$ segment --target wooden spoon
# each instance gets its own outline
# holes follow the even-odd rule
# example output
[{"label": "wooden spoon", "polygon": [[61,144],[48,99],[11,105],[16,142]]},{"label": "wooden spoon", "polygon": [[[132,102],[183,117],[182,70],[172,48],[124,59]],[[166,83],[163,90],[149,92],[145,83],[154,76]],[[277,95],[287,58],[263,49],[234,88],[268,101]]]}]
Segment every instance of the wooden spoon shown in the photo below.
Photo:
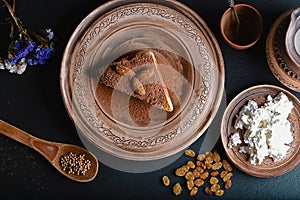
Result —
[{"label": "wooden spoon", "polygon": [[237,37],[239,36],[240,22],[237,12],[235,8],[235,5],[234,0],[230,0],[228,1],[229,3],[229,7],[233,10],[236,21],[236,33]]},{"label": "wooden spoon", "polygon": [[[6,136],[19,142],[27,146],[32,148],[41,154],[61,173],[67,177],[73,180],[81,182],[85,182],[92,181],[96,176],[98,172],[98,161],[96,157],[92,153],[81,147],[73,145],[53,142],[47,141],[33,136],[17,128],[12,125],[0,120],[0,132]],[[68,171],[63,169],[60,162],[63,156],[70,154],[68,153],[72,153],[78,155],[84,155],[85,161],[90,160],[90,168],[85,172],[87,173],[77,175],[77,174],[68,173]]]}]

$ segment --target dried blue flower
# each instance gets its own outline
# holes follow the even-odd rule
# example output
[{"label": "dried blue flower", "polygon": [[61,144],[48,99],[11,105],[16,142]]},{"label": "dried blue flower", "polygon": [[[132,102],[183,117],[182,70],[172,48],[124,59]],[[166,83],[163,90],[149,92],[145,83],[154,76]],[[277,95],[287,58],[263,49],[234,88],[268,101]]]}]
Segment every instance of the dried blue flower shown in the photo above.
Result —
[{"label": "dried blue flower", "polygon": [[[19,18],[16,17],[14,10],[6,0],[3,1],[9,12],[14,22],[12,25],[12,27],[16,26],[17,29],[12,28],[11,30],[17,30],[19,34],[14,34],[14,31],[11,31],[10,36],[12,40],[13,40],[8,49],[8,56],[5,60],[0,59],[0,70],[5,68],[9,70],[9,72],[14,73],[22,74],[26,69],[28,65],[32,66],[33,65],[41,65],[45,64],[50,57],[54,50],[53,46],[54,32],[50,29],[40,30],[28,29],[24,27]],[[17,39],[13,38],[14,35],[18,35]],[[15,3],[15,1],[12,2]]]},{"label": "dried blue flower", "polygon": [[1,70],[5,69],[5,66],[2,58],[0,56],[0,69],[3,69]]},{"label": "dried blue flower", "polygon": [[25,58],[23,58],[16,64],[11,64],[6,61],[5,63],[4,63],[7,70],[9,70],[10,73],[14,73],[21,74],[26,70],[27,64],[27,63]]},{"label": "dried blue flower", "polygon": [[54,34],[52,30],[50,29],[45,29],[45,30],[48,35],[48,39],[51,40],[54,38]]},{"label": "dried blue flower", "polygon": [[16,52],[14,54],[10,52],[9,51],[10,56],[8,56],[13,58],[10,58],[6,61],[10,64],[14,64],[13,65],[18,63],[22,58],[26,58],[34,49],[36,47],[36,43],[31,41],[26,41],[26,42],[22,48],[21,43],[19,40],[15,40],[14,45],[15,48],[14,48]]},{"label": "dried blue flower", "polygon": [[[16,73],[20,74],[24,72],[28,64],[30,66],[37,65],[41,65],[45,64],[50,57],[54,50],[52,40],[54,36],[53,30],[49,29],[40,31],[31,31],[34,37],[30,38],[26,37],[21,37],[21,39],[14,40],[14,41],[10,46],[8,53],[8,57],[5,64],[6,68],[12,73]],[[23,66],[22,68],[18,67],[19,66]],[[24,67],[25,63],[27,65]],[[35,39],[35,41],[31,40]]]},{"label": "dried blue flower", "polygon": [[32,57],[34,58],[29,58],[27,61],[28,65],[34,65],[41,64],[41,65],[45,64],[46,61],[50,56],[52,52],[52,48],[51,47],[48,47],[44,48],[36,48],[34,53]]},{"label": "dried blue flower", "polygon": [[1,70],[5,69],[5,65],[2,63],[0,63],[0,69],[3,69]]}]

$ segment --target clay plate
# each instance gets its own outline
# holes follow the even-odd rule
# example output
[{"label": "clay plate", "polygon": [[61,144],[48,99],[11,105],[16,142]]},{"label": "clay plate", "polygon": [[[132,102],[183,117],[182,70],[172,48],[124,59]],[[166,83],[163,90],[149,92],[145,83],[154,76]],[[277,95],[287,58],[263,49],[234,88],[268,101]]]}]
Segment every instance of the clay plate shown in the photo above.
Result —
[{"label": "clay plate", "polygon": [[[221,127],[221,137],[224,148],[228,157],[237,168],[246,173],[253,176],[265,178],[274,177],[279,176],[291,170],[299,163],[300,159],[300,103],[297,97],[292,94],[286,90],[276,86],[268,85],[258,85],[245,90],[239,94],[231,101],[227,107],[223,116]],[[240,153],[238,151],[239,146],[231,148],[228,147],[229,136],[237,130],[233,127],[236,119],[236,116],[242,107],[250,100],[257,101],[258,105],[262,105],[265,101],[267,95],[276,96],[280,92],[284,92],[288,96],[289,100],[293,102],[294,108],[288,119],[291,123],[291,127],[294,139],[294,140],[291,144],[290,150],[288,154],[285,159],[275,164],[271,158],[265,158],[262,164],[258,165],[252,165],[248,160],[248,154]]]},{"label": "clay plate", "polygon": [[[120,0],[109,2],[100,6],[87,16],[78,26],[72,35],[67,45],[62,59],[60,79],[61,90],[66,109],[78,129],[78,133],[97,148],[111,155],[124,159],[138,161],[147,161],[161,159],[175,154],[185,149],[200,137],[208,127],[216,113],[220,104],[224,87],[224,67],[223,58],[218,44],[214,36],[205,23],[195,12],[177,1],[140,1],[135,0],[127,1]],[[129,110],[126,106],[131,103],[130,96],[119,98],[121,94],[115,91],[111,92],[102,88],[101,92],[98,92],[98,85],[101,72],[114,60],[121,55],[142,48],[157,48],[168,51],[181,56],[192,65],[184,68],[184,76],[176,81],[186,86],[184,90],[184,98],[178,98],[180,106],[176,107],[171,115],[165,113],[158,115],[158,121],[141,126],[135,123],[132,119],[137,112],[132,112],[128,114]],[[176,90],[177,83],[170,85],[169,90]],[[147,108],[150,114],[157,113],[155,109]],[[173,75],[166,78],[174,79]],[[170,82],[165,79],[166,85]]]}]

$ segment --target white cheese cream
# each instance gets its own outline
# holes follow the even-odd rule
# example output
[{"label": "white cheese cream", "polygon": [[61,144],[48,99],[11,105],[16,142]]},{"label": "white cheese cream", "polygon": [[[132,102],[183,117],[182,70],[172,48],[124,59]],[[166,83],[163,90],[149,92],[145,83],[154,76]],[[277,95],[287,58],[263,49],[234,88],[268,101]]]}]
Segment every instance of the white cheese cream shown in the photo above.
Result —
[{"label": "white cheese cream", "polygon": [[250,155],[249,159],[250,163],[254,165],[263,163],[264,158],[268,156],[272,158],[274,162],[281,161],[287,154],[289,149],[289,145],[293,140],[293,136],[291,130],[291,125],[288,120],[288,116],[291,112],[294,106],[284,93],[280,92],[277,96],[273,98],[268,94],[265,104],[259,107],[256,102],[250,100],[240,111],[237,117],[234,128],[237,129],[245,130],[243,135],[237,132],[231,134],[228,145],[231,148],[244,142],[242,146],[239,147],[239,152],[243,153],[247,153]]}]

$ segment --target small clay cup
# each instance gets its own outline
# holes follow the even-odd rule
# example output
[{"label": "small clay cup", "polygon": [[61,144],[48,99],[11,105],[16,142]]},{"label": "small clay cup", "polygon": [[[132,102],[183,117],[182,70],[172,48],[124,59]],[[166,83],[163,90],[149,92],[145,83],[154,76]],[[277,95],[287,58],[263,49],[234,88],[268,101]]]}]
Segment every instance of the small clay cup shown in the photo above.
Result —
[{"label": "small clay cup", "polygon": [[247,4],[236,4],[235,7],[240,22],[239,26],[238,24],[232,8],[228,8],[224,13],[222,17],[220,22],[220,26],[221,34],[224,40],[233,48],[238,50],[242,50],[247,49],[254,45],[260,38],[262,34],[263,28],[263,22],[261,14],[253,7]]}]

